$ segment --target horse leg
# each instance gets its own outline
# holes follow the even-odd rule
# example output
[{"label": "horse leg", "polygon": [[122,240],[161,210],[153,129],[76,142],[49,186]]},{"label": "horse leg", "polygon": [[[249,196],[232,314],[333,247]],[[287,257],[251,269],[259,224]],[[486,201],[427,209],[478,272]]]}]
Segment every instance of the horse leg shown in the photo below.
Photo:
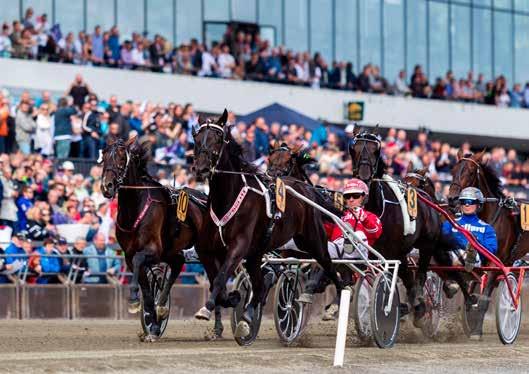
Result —
[{"label": "horse leg", "polygon": [[148,281],[147,274],[146,275],[147,268],[143,266],[140,273],[139,278],[139,285],[140,283],[143,299],[143,307],[144,319],[145,325],[150,333],[143,337],[143,342],[153,342],[159,339],[160,331],[160,326],[156,317],[155,310],[155,302],[154,297],[151,286]]},{"label": "horse leg", "polygon": [[426,248],[422,249],[419,254],[419,261],[415,284],[416,292],[416,304],[414,307],[414,323],[415,327],[421,327],[424,322],[424,317],[426,313],[426,308],[424,292],[424,286],[426,281],[428,268],[432,257],[432,248]]},{"label": "horse leg", "polygon": [[[402,281],[405,288],[406,288],[409,306],[411,307],[415,307],[416,297],[416,288],[412,273],[409,269],[407,259],[405,254],[399,259],[401,263],[398,270],[398,275]],[[409,313],[411,309],[407,308],[405,303],[403,306],[401,303],[401,315],[403,316]],[[403,309],[406,308],[407,310]]]},{"label": "horse leg", "polygon": [[198,311],[195,315],[196,318],[209,320],[211,316],[211,312],[215,309],[217,299],[226,288],[226,283],[229,277],[233,274],[235,269],[243,258],[243,255],[248,246],[247,240],[238,240],[228,253],[224,261],[212,283],[211,292],[205,306]]},{"label": "horse leg", "polygon": [[216,338],[222,338],[222,334],[224,330],[223,324],[222,323],[221,306],[216,306],[215,309],[215,316],[214,333]]},{"label": "horse leg", "polygon": [[139,281],[140,271],[142,267],[145,264],[148,254],[147,250],[143,250],[135,253],[132,260],[132,268],[133,274],[131,283],[130,292],[128,311],[133,314],[137,313],[141,310],[141,305],[139,293],[140,286],[139,285]]},{"label": "horse leg", "polygon": [[164,319],[168,317],[169,312],[169,308],[165,306],[169,296],[172,287],[174,283],[178,277],[181,271],[182,267],[185,262],[185,258],[180,252],[169,258],[169,265],[171,270],[169,278],[164,282],[164,286],[160,296],[159,302],[156,308],[156,314],[159,321]]},{"label": "horse leg", "polygon": [[252,256],[248,258],[245,265],[252,284],[252,291],[253,295],[247,310],[244,312],[243,317],[248,323],[252,321],[255,309],[260,304],[264,306],[265,302],[265,293],[264,280],[263,273],[261,269],[261,260],[262,256]]},{"label": "horse leg", "polygon": [[[469,293],[467,283],[464,279],[460,272],[455,271],[453,272],[447,272],[446,275],[447,278],[454,281],[458,284],[460,289],[462,293],[466,304],[475,304],[478,302]],[[436,248],[436,249],[433,255],[436,262],[437,263],[442,266],[451,266],[452,262],[448,253],[448,251],[444,248]],[[458,290],[454,292],[448,289],[444,289],[445,293],[448,298],[452,298]]]},{"label": "horse leg", "polygon": [[335,285],[337,293],[340,294],[343,287],[343,282],[337,274],[327,249],[327,243],[325,234],[322,229],[320,234],[315,230],[309,231],[304,234],[306,235],[295,237],[295,242],[298,247],[303,249],[310,253],[321,267],[321,269],[317,268],[315,270],[315,274],[312,280],[307,284],[305,292],[301,295],[299,300],[303,302],[312,302],[312,294],[318,286],[323,275],[326,275]]}]

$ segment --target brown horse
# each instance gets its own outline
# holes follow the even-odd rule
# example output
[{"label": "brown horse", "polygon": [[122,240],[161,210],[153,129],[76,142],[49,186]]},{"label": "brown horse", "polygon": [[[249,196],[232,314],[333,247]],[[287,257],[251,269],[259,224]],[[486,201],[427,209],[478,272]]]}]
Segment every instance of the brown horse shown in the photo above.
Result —
[{"label": "brown horse", "polygon": [[407,173],[403,179],[406,184],[415,188],[422,190],[430,196],[434,202],[439,202],[436,195],[435,188],[433,181],[427,176],[428,170],[427,168],[420,169],[418,170],[414,170],[410,162]]},{"label": "brown horse", "polygon": [[[112,199],[118,191],[118,214],[116,224],[116,233],[118,241],[125,254],[126,263],[133,274],[130,291],[129,310],[136,313],[140,307],[139,287],[142,291],[145,325],[150,327],[150,333],[145,337],[144,341],[156,341],[160,334],[160,319],[167,318],[168,311],[165,306],[172,285],[178,276],[184,263],[183,249],[193,246],[202,227],[206,208],[199,201],[206,198],[199,192],[186,188],[190,198],[185,222],[180,222],[176,217],[176,206],[169,190],[150,177],[146,168],[150,153],[147,143],[140,144],[134,138],[126,142],[120,139],[111,139],[102,154],[103,166],[102,191],[106,198]],[[167,263],[171,269],[170,276],[163,288],[157,308],[147,277],[147,273],[150,267],[161,262]],[[215,327],[217,336],[222,333],[222,325],[220,319],[220,310],[216,310],[217,321]]]},{"label": "brown horse", "polygon": [[[388,183],[395,183],[382,180],[385,173],[385,166],[381,156],[381,142],[377,135],[364,132],[356,135],[349,148],[353,164],[353,174],[368,184],[369,188],[369,196],[366,206],[367,210],[376,214],[382,222],[384,230],[382,235],[373,246],[388,259],[396,259],[402,261],[399,270],[399,276],[407,290],[409,302],[415,307],[414,320],[416,326],[420,324],[425,313],[425,304],[423,291],[429,264],[432,257],[441,265],[450,265],[451,263],[448,252],[440,247],[445,245],[442,235],[441,226],[441,220],[438,214],[421,201],[417,200],[418,207],[415,222],[416,228],[414,233],[405,235],[403,214],[394,192]],[[413,274],[408,267],[407,256],[413,247],[419,249],[419,261],[416,282],[414,280]],[[461,287],[466,300],[471,300],[465,287]],[[457,282],[463,284],[461,279]]]},{"label": "brown horse", "polygon": [[450,186],[448,199],[451,209],[457,209],[458,197],[462,189],[469,187],[475,187],[481,190],[486,200],[482,210],[478,214],[481,219],[493,226],[496,232],[498,243],[497,255],[504,264],[510,266],[515,261],[525,256],[529,250],[529,232],[520,233],[519,224],[514,213],[516,202],[503,194],[501,182],[490,165],[483,162],[484,151],[471,155],[463,155],[461,149],[457,156],[457,162],[452,171],[453,180]]},{"label": "brown horse", "polygon": [[[327,242],[320,212],[287,193],[285,197],[286,201],[286,211],[280,215],[272,213],[265,194],[269,193],[265,186],[266,181],[263,176],[259,176],[255,167],[243,160],[241,147],[235,142],[230,132],[231,128],[227,123],[227,110],[215,123],[206,122],[194,133],[195,145],[195,158],[193,167],[197,176],[208,179],[210,183],[210,192],[208,202],[210,217],[206,221],[204,230],[208,235],[200,235],[199,241],[206,242],[210,245],[198,245],[200,249],[208,248],[208,253],[198,253],[203,258],[217,258],[220,264],[218,274],[214,274],[216,267],[212,272],[211,294],[205,306],[195,316],[200,319],[208,319],[220,296],[226,287],[226,282],[242,260],[246,260],[245,267],[251,279],[253,296],[241,322],[252,322],[258,310],[265,302],[266,293],[261,266],[263,254],[270,250],[280,247],[293,238],[297,246],[315,258],[335,284],[338,290],[342,290],[342,283],[333,269],[332,263],[327,251]],[[306,185],[285,180],[285,184],[301,194],[315,201],[320,198]],[[209,276],[208,265],[204,264]]]}]

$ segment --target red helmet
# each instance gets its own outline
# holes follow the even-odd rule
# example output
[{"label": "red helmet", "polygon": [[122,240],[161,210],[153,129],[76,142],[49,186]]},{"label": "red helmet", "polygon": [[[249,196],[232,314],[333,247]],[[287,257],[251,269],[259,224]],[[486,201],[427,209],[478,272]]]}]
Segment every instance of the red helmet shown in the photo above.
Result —
[{"label": "red helmet", "polygon": [[346,183],[343,193],[345,195],[355,193],[363,193],[367,196],[369,191],[367,186],[362,180],[355,178],[353,178]]}]

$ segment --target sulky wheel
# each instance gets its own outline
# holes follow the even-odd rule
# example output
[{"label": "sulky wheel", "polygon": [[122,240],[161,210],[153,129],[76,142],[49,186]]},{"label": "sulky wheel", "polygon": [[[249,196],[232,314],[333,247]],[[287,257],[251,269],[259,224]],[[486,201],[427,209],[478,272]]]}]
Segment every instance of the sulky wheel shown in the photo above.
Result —
[{"label": "sulky wheel", "polygon": [[372,342],[373,336],[371,325],[371,296],[373,284],[375,279],[372,273],[368,272],[363,277],[359,277],[355,285],[352,306],[352,315],[356,332],[360,340],[365,343],[369,343]]},{"label": "sulky wheel", "polygon": [[[168,312],[166,317],[158,321],[160,325],[160,331],[159,338],[163,335],[168,323],[170,314],[170,304],[171,306],[170,294],[168,297],[165,305],[159,305],[159,300],[164,286],[168,280],[170,274],[165,272],[165,268],[161,266],[155,266],[148,270],[147,271],[147,278],[153,294],[155,302],[155,311],[157,306],[163,306],[167,308]],[[150,335],[150,330],[147,326],[151,323],[146,322],[148,317],[144,310],[142,302],[140,318],[143,331],[146,335]]]},{"label": "sulky wheel", "polygon": [[392,274],[388,273],[381,273],[375,277],[371,294],[371,326],[373,333],[373,337],[376,343],[379,348],[388,348],[393,346],[396,340],[400,323],[400,309],[399,311],[400,300],[397,287],[395,287],[392,303],[388,305],[391,293],[391,286]]},{"label": "sulky wheel", "polygon": [[443,281],[435,272],[428,272],[424,287],[424,298],[426,307],[425,322],[421,329],[425,336],[431,339],[437,335],[439,329],[441,318],[442,301],[443,301],[442,289]]},{"label": "sulky wheel", "polygon": [[521,293],[518,303],[517,308],[514,307],[513,301],[508,288],[507,282],[510,284],[514,295],[516,296],[518,289],[518,283],[516,277],[511,273],[509,273],[506,278],[501,280],[497,289],[496,296],[496,325],[498,335],[503,344],[513,344],[519,334],[522,314],[521,307]]},{"label": "sulky wheel", "polygon": [[303,274],[301,270],[297,269],[289,269],[282,273],[276,285],[274,300],[274,321],[277,333],[281,342],[285,345],[292,345],[300,338],[304,331],[309,319],[309,311],[310,305],[297,301],[303,290]]},{"label": "sulky wheel", "polygon": [[467,337],[471,337],[479,328],[481,324],[482,314],[479,309],[477,301],[480,299],[480,295],[479,290],[480,284],[475,281],[470,282],[468,290],[470,295],[476,300],[476,305],[471,305],[464,303],[462,309],[462,325],[464,332]]},{"label": "sulky wheel", "polygon": [[234,282],[234,289],[239,291],[241,299],[238,305],[232,309],[231,320],[231,327],[236,343],[242,346],[246,346],[252,344],[257,337],[260,327],[262,315],[262,308],[260,304],[258,306],[254,311],[251,322],[246,324],[249,328],[249,334],[246,330],[247,335],[241,336],[241,334],[237,334],[239,324],[245,322],[242,317],[251,300],[253,293],[250,278],[246,271],[242,270],[237,276]]}]

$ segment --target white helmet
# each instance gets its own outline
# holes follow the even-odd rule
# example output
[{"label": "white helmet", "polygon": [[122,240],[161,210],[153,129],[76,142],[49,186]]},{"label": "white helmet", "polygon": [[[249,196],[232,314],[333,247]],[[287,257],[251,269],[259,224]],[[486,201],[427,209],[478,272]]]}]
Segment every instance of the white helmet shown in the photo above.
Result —
[{"label": "white helmet", "polygon": [[467,187],[462,190],[459,195],[459,200],[473,200],[478,201],[480,205],[484,203],[484,198],[483,194],[478,188],[472,187]]}]

